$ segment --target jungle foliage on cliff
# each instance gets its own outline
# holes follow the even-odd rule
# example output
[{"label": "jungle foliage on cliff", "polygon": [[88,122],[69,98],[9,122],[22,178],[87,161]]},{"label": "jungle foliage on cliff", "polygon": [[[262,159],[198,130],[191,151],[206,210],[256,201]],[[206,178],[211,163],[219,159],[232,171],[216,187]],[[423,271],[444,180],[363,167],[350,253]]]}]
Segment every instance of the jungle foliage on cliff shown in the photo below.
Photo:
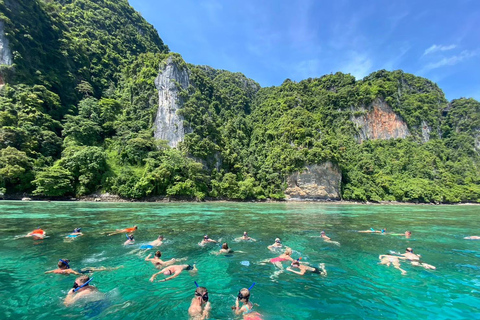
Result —
[{"label": "jungle foliage on cliff", "polygon": [[[219,198],[224,199],[283,199],[288,175],[309,165],[331,162],[342,171],[342,199],[364,201],[398,201],[451,203],[480,201],[480,103],[472,99],[446,100],[441,89],[432,81],[399,71],[377,71],[358,81],[351,75],[338,73],[298,82],[287,80],[278,87],[261,88],[257,83],[241,74],[188,64],[178,54],[170,53],[154,28],[129,6],[127,0],[0,0],[0,14],[13,56],[13,66],[0,66],[0,75],[6,83],[0,90],[0,194],[29,194],[51,197],[83,196],[98,192],[107,192],[134,199],[156,196],[180,197],[191,199]],[[183,104],[179,112],[190,130],[178,149],[169,148],[167,142],[153,139],[154,120],[158,106],[158,92],[153,81],[170,56],[180,68],[188,68],[191,84],[179,93]],[[360,139],[360,128],[353,120],[365,116],[377,101],[385,103],[406,123],[410,134],[405,138],[379,139]]]}]

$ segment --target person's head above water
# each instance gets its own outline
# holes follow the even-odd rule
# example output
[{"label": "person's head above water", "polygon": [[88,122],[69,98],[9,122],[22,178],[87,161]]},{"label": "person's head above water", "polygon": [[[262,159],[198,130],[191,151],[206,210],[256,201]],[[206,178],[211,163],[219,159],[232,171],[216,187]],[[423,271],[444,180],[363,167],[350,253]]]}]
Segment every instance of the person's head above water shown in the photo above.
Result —
[{"label": "person's head above water", "polygon": [[162,255],[163,254],[159,251],[156,251],[155,256],[155,257],[160,258]]},{"label": "person's head above water", "polygon": [[64,269],[70,269],[69,262],[71,261],[67,259],[60,259],[57,265],[59,267],[57,268]]},{"label": "person's head above water", "polygon": [[73,232],[75,233],[79,233],[81,230],[81,228],[75,228]]},{"label": "person's head above water", "polygon": [[226,250],[230,249],[229,248],[227,243],[223,243],[222,245],[222,249]]},{"label": "person's head above water", "polygon": [[204,235],[204,240],[205,240],[209,239],[208,235]]},{"label": "person's head above water", "polygon": [[300,262],[297,260],[296,260],[292,262],[291,265],[293,267],[299,267],[300,266]]},{"label": "person's head above water", "polygon": [[411,234],[411,231],[406,231],[405,234],[407,236],[411,236],[412,232]]},{"label": "person's head above water", "polygon": [[248,236],[247,232],[245,230],[243,234],[244,237]]},{"label": "person's head above water", "polygon": [[275,241],[275,243],[281,243],[281,239],[280,238],[276,238]]},{"label": "person's head above water", "polygon": [[325,231],[322,230],[321,233],[321,235],[325,235]]},{"label": "person's head above water", "polygon": [[413,249],[409,247],[407,249],[406,247],[406,252],[409,253],[413,253]]},{"label": "person's head above water", "polygon": [[85,287],[89,285],[89,283],[90,277],[84,275],[77,278],[74,283],[73,288],[78,290],[81,287]]},{"label": "person's head above water", "polygon": [[250,295],[250,293],[249,289],[245,288],[244,288],[240,290],[237,297],[239,301],[241,301],[247,303],[248,303]]},{"label": "person's head above water", "polygon": [[284,254],[290,256],[292,253],[292,249],[290,247],[286,247]]},{"label": "person's head above water", "polygon": [[195,291],[195,296],[201,298],[201,302],[204,303],[208,302],[209,297],[208,296],[208,292],[206,287],[197,287]]},{"label": "person's head above water", "polygon": [[164,236],[163,235],[159,235],[158,238],[158,240],[163,240],[164,238]]},{"label": "person's head above water", "polygon": [[127,236],[129,240],[133,241],[134,240],[134,236],[135,235],[131,234]]}]

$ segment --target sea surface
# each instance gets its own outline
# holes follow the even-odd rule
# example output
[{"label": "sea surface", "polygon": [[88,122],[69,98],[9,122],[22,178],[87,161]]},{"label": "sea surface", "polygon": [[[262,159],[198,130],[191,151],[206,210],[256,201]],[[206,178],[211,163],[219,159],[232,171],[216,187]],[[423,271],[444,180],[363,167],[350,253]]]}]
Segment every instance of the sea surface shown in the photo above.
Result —
[{"label": "sea surface", "polygon": [[[195,281],[208,289],[212,308],[211,319],[242,319],[233,315],[231,310],[239,290],[256,282],[251,294],[254,309],[267,319],[480,319],[480,240],[463,240],[465,236],[480,235],[480,206],[472,205],[442,206],[418,205],[358,205],[303,203],[117,203],[0,201],[0,319],[188,319],[187,311],[195,290]],[[54,269],[60,259],[68,258],[73,269],[88,267],[124,267],[113,271],[94,273],[92,282],[104,295],[102,301],[81,303],[68,308],[62,304],[76,277],[43,272]],[[165,235],[165,242],[160,248],[164,259],[187,257],[186,263],[197,265],[198,273],[191,276],[187,270],[169,282],[149,282],[150,276],[158,270],[143,258],[156,250],[137,251],[140,246],[156,239],[159,234]],[[316,266],[324,262],[329,275],[325,277],[315,274],[297,275],[287,271],[281,272],[270,263],[261,263],[280,254],[266,249],[277,237],[294,250],[293,257]],[[404,252],[407,246],[422,255],[423,262],[436,266],[437,270],[426,270],[403,261],[401,266],[408,272],[405,276],[391,266],[379,265],[378,256],[393,251]],[[198,244],[205,234],[228,244],[236,252],[228,256],[212,254],[220,249],[220,244],[210,244],[202,247]],[[124,246],[125,234],[109,236],[103,233],[138,225],[135,245]],[[413,237],[363,233],[356,232],[371,228],[401,234],[410,229]],[[38,227],[44,229],[49,237],[43,240],[19,237]],[[85,235],[69,242],[64,237],[78,226]],[[234,242],[245,231],[257,242]],[[340,245],[323,241],[319,236],[322,229],[334,241],[338,241]]]}]

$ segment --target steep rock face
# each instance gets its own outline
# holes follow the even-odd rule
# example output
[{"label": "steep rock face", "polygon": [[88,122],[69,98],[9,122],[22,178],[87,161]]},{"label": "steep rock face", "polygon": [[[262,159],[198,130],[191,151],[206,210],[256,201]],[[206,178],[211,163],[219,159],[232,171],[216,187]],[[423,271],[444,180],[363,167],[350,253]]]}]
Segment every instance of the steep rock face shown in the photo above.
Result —
[{"label": "steep rock face", "polygon": [[5,35],[4,29],[4,25],[3,21],[0,21],[0,65],[11,65],[12,63],[12,54],[9,47],[9,43],[8,40]]},{"label": "steep rock face", "polygon": [[287,199],[314,200],[340,200],[341,172],[339,168],[330,162],[326,162],[319,165],[306,165],[304,172],[297,172],[289,176],[287,180],[288,184],[285,194]]},{"label": "steep rock face", "polygon": [[424,142],[428,142],[430,138],[431,127],[423,120],[421,124],[422,134],[423,143]]},{"label": "steep rock face", "polygon": [[177,147],[179,142],[184,140],[185,133],[188,133],[190,129],[184,127],[183,118],[176,113],[182,106],[182,102],[178,95],[181,89],[186,89],[189,84],[189,74],[187,69],[180,69],[173,60],[172,57],[169,57],[163,70],[159,74],[155,80],[155,84],[159,94],[159,105],[154,124],[154,136],[156,139],[167,140],[170,147]]},{"label": "steep rock face", "polygon": [[366,109],[362,108],[359,110],[367,113],[365,115],[357,117],[352,117],[352,121],[356,124],[359,129],[359,136],[358,138],[359,142],[370,139],[384,139],[382,140],[401,138],[405,138],[410,135],[410,133],[406,124],[401,117],[397,115],[387,103],[381,99],[377,99]]}]

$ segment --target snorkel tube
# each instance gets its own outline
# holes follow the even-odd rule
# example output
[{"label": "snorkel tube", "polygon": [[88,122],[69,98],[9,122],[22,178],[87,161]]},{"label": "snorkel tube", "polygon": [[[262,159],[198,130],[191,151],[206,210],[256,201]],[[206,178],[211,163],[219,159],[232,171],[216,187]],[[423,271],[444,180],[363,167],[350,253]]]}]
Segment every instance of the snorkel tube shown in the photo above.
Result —
[{"label": "snorkel tube", "polygon": [[65,260],[61,259],[58,260],[63,263],[67,268],[68,269],[70,269],[69,263]]},{"label": "snorkel tube", "polygon": [[80,286],[76,288],[75,288],[73,292],[76,292],[90,283],[93,278],[93,277],[91,278],[83,284]]},{"label": "snorkel tube", "polygon": [[195,281],[194,282],[197,288],[199,287],[198,283]]},{"label": "snorkel tube", "polygon": [[254,283],[248,288],[249,291],[255,286],[256,282],[252,282]]}]

